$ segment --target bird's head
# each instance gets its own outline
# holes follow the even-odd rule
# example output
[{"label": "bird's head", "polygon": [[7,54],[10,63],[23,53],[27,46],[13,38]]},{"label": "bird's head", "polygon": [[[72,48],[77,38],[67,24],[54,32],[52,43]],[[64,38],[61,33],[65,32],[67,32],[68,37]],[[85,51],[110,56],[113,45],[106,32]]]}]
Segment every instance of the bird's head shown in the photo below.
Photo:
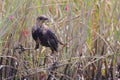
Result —
[{"label": "bird's head", "polygon": [[47,17],[42,15],[43,16],[38,16],[37,19],[37,23],[35,23],[39,26],[43,24],[44,22],[49,20]]}]

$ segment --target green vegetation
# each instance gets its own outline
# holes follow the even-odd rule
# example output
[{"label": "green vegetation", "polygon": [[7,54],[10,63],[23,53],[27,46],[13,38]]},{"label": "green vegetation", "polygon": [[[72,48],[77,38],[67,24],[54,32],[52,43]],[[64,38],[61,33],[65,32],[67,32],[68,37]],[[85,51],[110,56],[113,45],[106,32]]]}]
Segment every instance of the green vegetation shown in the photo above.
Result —
[{"label": "green vegetation", "polygon": [[[120,18],[120,0],[0,0],[0,80],[18,80],[18,79],[22,80],[26,78],[28,80],[46,80],[49,75],[50,75],[57,80],[109,80],[116,80],[120,75]],[[48,57],[45,65],[43,65],[45,56],[49,55],[51,53],[50,49],[42,46],[40,47],[39,51],[33,50],[35,43],[31,35],[31,29],[35,24],[35,20],[38,15],[46,15],[51,21],[46,23],[55,33],[57,35],[58,39],[67,44],[66,46],[59,45],[59,57],[56,52],[56,54],[53,55],[58,57],[58,62],[55,67],[51,64],[53,64]],[[19,45],[21,45],[27,50],[23,51]],[[54,68],[54,70],[49,70]]]}]

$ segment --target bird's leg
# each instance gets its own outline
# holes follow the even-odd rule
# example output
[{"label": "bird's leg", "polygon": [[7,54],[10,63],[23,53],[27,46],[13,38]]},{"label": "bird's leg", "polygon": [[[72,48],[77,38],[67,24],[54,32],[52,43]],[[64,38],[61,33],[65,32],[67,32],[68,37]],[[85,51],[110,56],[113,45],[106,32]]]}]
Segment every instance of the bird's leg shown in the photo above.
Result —
[{"label": "bird's leg", "polygon": [[35,50],[39,48],[39,39],[37,39],[36,42]]},{"label": "bird's leg", "polygon": [[36,43],[35,50],[39,48],[39,44]]}]

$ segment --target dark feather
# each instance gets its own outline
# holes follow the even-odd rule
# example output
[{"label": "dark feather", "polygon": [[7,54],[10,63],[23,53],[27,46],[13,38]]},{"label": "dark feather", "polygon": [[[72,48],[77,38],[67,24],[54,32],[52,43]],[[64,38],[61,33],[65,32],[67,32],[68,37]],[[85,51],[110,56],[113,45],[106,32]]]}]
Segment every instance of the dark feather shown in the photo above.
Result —
[{"label": "dark feather", "polygon": [[[32,36],[33,38],[36,42],[36,46],[40,45],[39,44],[39,42],[42,46],[51,47],[49,48],[53,51],[56,51],[57,53],[58,45],[58,40],[54,33],[49,29],[45,29],[44,26],[43,26],[36,28],[37,29],[33,28],[32,29]],[[38,46],[37,48],[39,48]]]},{"label": "dark feather", "polygon": [[[51,47],[49,48],[53,51],[57,51],[58,46],[58,42],[57,38],[54,33],[50,30],[46,30],[46,33],[44,33],[43,37],[40,37],[41,43],[43,46]],[[45,40],[47,41],[44,41]]]}]

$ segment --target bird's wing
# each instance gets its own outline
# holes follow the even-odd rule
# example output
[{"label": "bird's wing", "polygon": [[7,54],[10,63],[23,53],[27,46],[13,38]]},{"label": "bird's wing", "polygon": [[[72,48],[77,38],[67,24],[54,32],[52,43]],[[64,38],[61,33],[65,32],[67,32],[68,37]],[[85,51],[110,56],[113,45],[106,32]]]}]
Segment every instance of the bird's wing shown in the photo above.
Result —
[{"label": "bird's wing", "polygon": [[37,40],[39,37],[40,36],[42,35],[42,30],[39,28],[33,27],[32,30],[32,36],[34,40]]},{"label": "bird's wing", "polygon": [[41,34],[41,29],[39,28],[33,27],[32,30],[32,36],[36,43],[36,45],[35,49],[38,49],[39,48],[39,44],[40,42],[39,37]]},{"label": "bird's wing", "polygon": [[46,33],[48,39],[47,40],[49,45],[55,50],[57,50],[58,46],[58,40],[54,33],[50,30],[47,30]]},{"label": "bird's wing", "polygon": [[35,27],[32,27],[32,38],[35,40],[37,40],[36,30]]}]

